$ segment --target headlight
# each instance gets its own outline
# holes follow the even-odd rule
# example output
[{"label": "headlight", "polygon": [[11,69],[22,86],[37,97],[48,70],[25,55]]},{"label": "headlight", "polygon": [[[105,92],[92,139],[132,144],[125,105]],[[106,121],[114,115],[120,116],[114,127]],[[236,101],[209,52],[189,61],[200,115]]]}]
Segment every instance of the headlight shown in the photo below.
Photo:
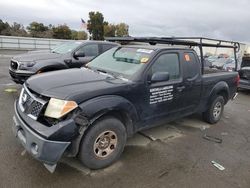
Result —
[{"label": "headlight", "polygon": [[28,62],[27,65],[27,67],[31,67],[34,66],[35,62]]},{"label": "headlight", "polygon": [[59,118],[63,116],[73,110],[78,106],[76,102],[72,101],[61,100],[59,99],[51,98],[45,112],[45,116],[58,119]]},{"label": "headlight", "polygon": [[18,68],[23,69],[24,69],[24,70],[30,67],[33,67],[35,64],[35,62],[18,62],[20,63],[20,67]]}]

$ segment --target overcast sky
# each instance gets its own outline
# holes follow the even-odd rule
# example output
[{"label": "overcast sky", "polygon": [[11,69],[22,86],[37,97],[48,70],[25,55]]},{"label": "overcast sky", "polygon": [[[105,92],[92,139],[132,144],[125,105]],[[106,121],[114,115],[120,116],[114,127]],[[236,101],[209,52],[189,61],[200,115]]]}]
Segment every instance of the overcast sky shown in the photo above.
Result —
[{"label": "overcast sky", "polygon": [[31,0],[0,0],[0,19],[11,22],[15,21],[24,24],[26,27],[30,22],[35,21],[56,25],[65,23],[72,28],[80,30],[80,18],[88,20],[88,12],[93,11],[100,11],[104,16],[105,20],[111,23],[126,22],[129,26],[130,35],[135,36],[200,36],[236,40],[244,42],[250,42],[250,0],[153,0],[149,1],[143,0]]}]

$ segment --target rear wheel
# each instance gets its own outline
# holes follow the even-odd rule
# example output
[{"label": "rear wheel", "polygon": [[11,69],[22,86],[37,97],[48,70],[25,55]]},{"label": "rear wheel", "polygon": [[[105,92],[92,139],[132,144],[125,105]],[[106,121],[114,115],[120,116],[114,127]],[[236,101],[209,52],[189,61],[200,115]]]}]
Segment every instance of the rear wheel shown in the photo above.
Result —
[{"label": "rear wheel", "polygon": [[91,169],[99,169],[108,166],[116,161],[120,156],[123,151],[126,141],[126,130],[124,126],[121,121],[115,118],[111,117],[106,117],[99,120],[95,123],[89,128],[84,136],[80,146],[80,150],[79,157],[82,163],[86,166]]},{"label": "rear wheel", "polygon": [[221,96],[215,96],[211,102],[207,110],[203,114],[203,119],[207,122],[211,124],[217,123],[220,119],[222,115],[224,108],[224,104],[225,102],[223,97]]}]

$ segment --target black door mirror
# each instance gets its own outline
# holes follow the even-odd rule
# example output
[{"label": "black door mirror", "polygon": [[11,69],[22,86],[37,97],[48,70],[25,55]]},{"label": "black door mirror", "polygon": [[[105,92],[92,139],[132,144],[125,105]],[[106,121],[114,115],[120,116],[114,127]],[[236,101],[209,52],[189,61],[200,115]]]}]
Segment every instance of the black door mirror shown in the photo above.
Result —
[{"label": "black door mirror", "polygon": [[151,78],[151,82],[157,82],[168,81],[169,79],[169,73],[167,72],[157,72],[153,74]]},{"label": "black door mirror", "polygon": [[75,57],[73,58],[77,58],[76,59],[80,57],[85,57],[85,53],[81,51],[76,51],[73,56]]}]

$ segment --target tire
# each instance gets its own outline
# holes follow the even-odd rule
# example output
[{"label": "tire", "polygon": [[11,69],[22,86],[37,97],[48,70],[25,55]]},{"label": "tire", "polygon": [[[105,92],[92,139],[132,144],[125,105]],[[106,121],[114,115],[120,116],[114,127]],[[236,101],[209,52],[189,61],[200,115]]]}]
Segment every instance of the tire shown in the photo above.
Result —
[{"label": "tire", "polygon": [[217,123],[220,119],[223,113],[224,107],[225,102],[223,97],[221,96],[216,95],[211,101],[208,107],[207,112],[206,110],[203,114],[203,119],[207,122],[211,124],[213,124]]},{"label": "tire", "polygon": [[104,117],[99,120],[95,123],[88,129],[83,137],[80,147],[79,159],[84,165],[91,169],[98,169],[106,167],[118,160],[125,147],[127,137],[126,133],[126,129],[121,121],[115,118],[111,117]]}]

